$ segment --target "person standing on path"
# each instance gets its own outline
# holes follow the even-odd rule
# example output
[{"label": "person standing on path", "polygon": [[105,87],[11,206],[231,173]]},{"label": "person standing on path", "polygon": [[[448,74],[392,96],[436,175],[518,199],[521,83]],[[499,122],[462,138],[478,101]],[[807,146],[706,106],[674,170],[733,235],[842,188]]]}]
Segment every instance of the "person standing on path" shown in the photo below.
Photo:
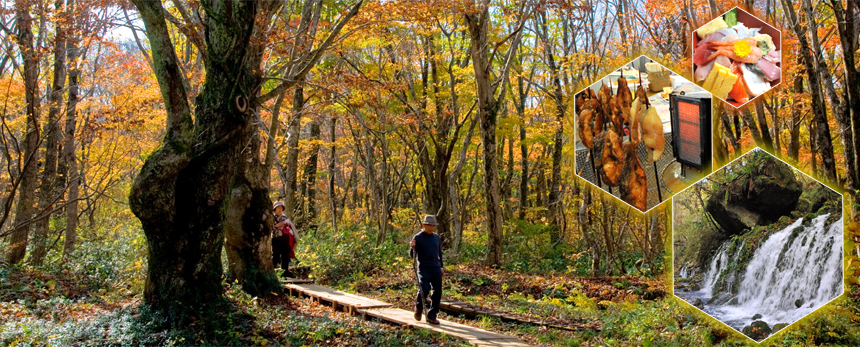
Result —
[{"label": "person standing on path", "polygon": [[295,258],[294,250],[296,242],[296,234],[295,227],[290,220],[283,215],[285,204],[280,201],[276,201],[273,205],[276,223],[273,227],[272,238],[273,269],[279,266],[283,269],[282,277],[294,277],[289,268],[291,260]]},{"label": "person standing on path", "polygon": [[431,301],[430,307],[427,313],[426,321],[431,324],[440,324],[436,317],[439,310],[439,306],[442,295],[442,277],[444,273],[442,257],[441,240],[438,234],[434,234],[437,223],[438,224],[434,215],[426,215],[422,223],[423,230],[415,235],[410,243],[410,257],[417,258],[418,267],[417,274],[420,287],[416,298],[415,319],[420,321],[421,319],[425,299],[422,294],[426,295],[432,288]]}]

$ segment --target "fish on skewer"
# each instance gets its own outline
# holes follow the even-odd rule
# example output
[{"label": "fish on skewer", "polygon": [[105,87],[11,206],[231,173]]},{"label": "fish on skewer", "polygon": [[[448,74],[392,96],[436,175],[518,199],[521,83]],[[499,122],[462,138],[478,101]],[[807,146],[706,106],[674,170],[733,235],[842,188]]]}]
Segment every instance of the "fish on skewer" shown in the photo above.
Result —
[{"label": "fish on skewer", "polygon": [[623,108],[630,108],[632,104],[632,95],[627,83],[627,79],[623,76],[622,76],[617,79],[618,87],[617,98],[618,96],[620,101],[619,106]]},{"label": "fish on skewer", "polygon": [[586,101],[597,98],[593,91],[589,88],[584,91],[578,94],[577,95],[576,100],[575,111],[577,115],[580,114],[585,105]]},{"label": "fish on skewer", "polygon": [[642,132],[643,134],[642,128],[646,114],[646,112],[650,105],[647,94],[641,85],[637,88],[636,95],[636,99],[633,100],[630,110],[632,119],[630,129],[630,133],[631,139],[637,141],[641,140]]},{"label": "fish on skewer", "polygon": [[595,137],[594,144],[595,148],[594,152],[595,160],[595,165],[597,166],[603,182],[612,187],[618,186],[618,182],[622,169],[624,157],[624,153],[622,143],[623,139],[613,128],[608,128],[603,132]]},{"label": "fish on skewer", "polygon": [[620,196],[622,200],[639,209],[645,212],[647,205],[647,179],[643,168],[638,158],[637,149],[639,141],[632,141],[624,144],[625,157],[619,180],[619,186]]},{"label": "fish on skewer", "polygon": [[[607,104],[608,113],[611,121],[613,123],[614,127],[613,127],[618,134],[622,134],[623,125],[627,120],[625,119],[629,118],[629,109],[625,113],[625,109],[618,106],[618,96],[611,96]],[[627,115],[627,118],[624,116]]]},{"label": "fish on skewer", "polygon": [[648,153],[648,160],[655,163],[660,157],[665,147],[665,139],[663,135],[663,124],[654,107],[650,107],[648,110],[641,128],[642,132],[642,137]]},{"label": "fish on skewer", "polygon": [[[585,100],[581,111],[578,118],[578,133],[583,144],[589,149],[593,149],[593,137],[603,131],[603,124],[604,124],[602,107],[599,100],[595,97],[595,98]],[[586,93],[591,91],[590,95],[594,95],[590,89],[587,89]]]}]

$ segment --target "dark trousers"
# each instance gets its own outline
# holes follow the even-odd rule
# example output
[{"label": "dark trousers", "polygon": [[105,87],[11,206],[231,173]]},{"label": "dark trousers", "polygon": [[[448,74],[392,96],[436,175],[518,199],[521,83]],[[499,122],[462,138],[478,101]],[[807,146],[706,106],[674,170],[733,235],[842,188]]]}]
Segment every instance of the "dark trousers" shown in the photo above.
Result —
[{"label": "dark trousers", "polygon": [[435,319],[439,310],[439,306],[442,295],[442,279],[441,268],[429,269],[419,267],[418,276],[421,289],[416,296],[416,312],[422,311],[424,301],[421,295],[422,290],[425,295],[430,295],[431,303],[427,315],[427,320]]},{"label": "dark trousers", "polygon": [[286,236],[272,238],[272,243],[273,267],[277,267],[280,266],[284,271],[283,276],[289,276],[292,274],[289,272],[290,258],[290,252],[288,240]]}]

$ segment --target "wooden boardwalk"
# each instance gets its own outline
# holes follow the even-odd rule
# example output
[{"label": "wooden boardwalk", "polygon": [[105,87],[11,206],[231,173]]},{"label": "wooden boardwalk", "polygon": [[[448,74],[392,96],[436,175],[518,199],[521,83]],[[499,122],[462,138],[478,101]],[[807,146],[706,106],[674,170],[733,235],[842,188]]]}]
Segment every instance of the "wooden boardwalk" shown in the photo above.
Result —
[{"label": "wooden boardwalk", "polygon": [[390,304],[380,301],[336,290],[319,285],[303,283],[286,283],[285,287],[291,296],[307,296],[320,303],[330,303],[335,310],[342,309],[350,314],[374,317],[395,324],[410,327],[422,328],[446,334],[463,339],[476,346],[487,347],[493,346],[508,347],[531,346],[513,336],[496,333],[457,323],[440,319],[440,324],[432,325],[423,321],[416,321],[411,311],[395,308]]}]

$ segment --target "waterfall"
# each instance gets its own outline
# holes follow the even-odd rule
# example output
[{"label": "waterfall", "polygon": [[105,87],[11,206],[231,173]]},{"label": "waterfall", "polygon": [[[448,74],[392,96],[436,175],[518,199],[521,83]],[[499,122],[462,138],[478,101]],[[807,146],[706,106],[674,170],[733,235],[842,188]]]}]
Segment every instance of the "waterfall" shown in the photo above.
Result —
[{"label": "waterfall", "polygon": [[702,293],[707,296],[711,295],[713,286],[722,271],[727,268],[727,261],[728,257],[727,252],[731,242],[724,242],[718,249],[715,255],[712,259],[709,270],[705,275],[702,287]]},{"label": "waterfall", "polygon": [[[794,322],[841,294],[843,288],[842,263],[842,218],[828,226],[824,226],[829,213],[815,218],[802,228],[803,220],[799,219],[782,230],[774,232],[757,248],[745,269],[730,270],[727,260],[731,255],[727,254],[731,241],[725,242],[713,258],[701,292],[710,296],[721,273],[731,270],[726,276],[726,281],[740,281],[737,297],[737,305],[728,305],[713,308],[711,314],[725,322],[735,322],[739,325],[750,323],[752,315],[761,314],[764,321],[770,324]],[[734,263],[745,244],[741,244],[732,257]],[[795,303],[801,303],[799,309]]]}]

